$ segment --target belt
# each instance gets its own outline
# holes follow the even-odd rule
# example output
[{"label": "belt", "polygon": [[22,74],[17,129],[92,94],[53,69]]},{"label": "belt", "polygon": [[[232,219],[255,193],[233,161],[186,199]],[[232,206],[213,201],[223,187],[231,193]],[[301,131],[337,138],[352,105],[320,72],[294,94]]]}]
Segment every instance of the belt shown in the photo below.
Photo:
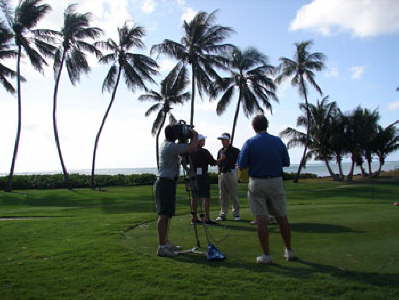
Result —
[{"label": "belt", "polygon": [[277,175],[279,176],[249,176],[252,178],[263,179],[267,179],[281,177],[281,175]]}]

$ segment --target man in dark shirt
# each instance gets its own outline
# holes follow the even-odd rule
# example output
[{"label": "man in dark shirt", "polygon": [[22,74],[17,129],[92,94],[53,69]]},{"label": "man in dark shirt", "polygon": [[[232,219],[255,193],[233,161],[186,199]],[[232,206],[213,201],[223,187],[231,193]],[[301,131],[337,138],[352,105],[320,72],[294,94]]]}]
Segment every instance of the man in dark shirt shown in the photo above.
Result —
[{"label": "man in dark shirt", "polygon": [[190,154],[190,162],[192,167],[190,179],[192,191],[192,199],[191,203],[192,215],[192,223],[200,223],[197,214],[197,208],[199,200],[200,204],[204,203],[205,213],[203,221],[207,224],[214,225],[216,223],[210,219],[210,207],[209,203],[210,199],[210,185],[208,171],[208,166],[215,166],[217,162],[208,150],[204,148],[205,142],[206,137],[202,135],[198,135],[198,150]]},{"label": "man in dark shirt", "polygon": [[282,178],[282,168],[290,166],[290,161],[287,149],[279,137],[271,135],[266,132],[268,125],[268,121],[264,115],[258,115],[253,119],[252,124],[256,135],[245,142],[239,157],[239,165],[240,169],[248,168],[249,179],[248,190],[249,205],[252,212],[256,217],[257,232],[260,244],[263,251],[263,255],[256,258],[257,263],[269,264],[273,262],[269,250],[269,237],[267,225],[268,215],[274,215],[279,225],[281,234],[285,247],[283,255],[288,260],[294,260],[294,253],[291,247],[291,233],[287,216],[287,203],[284,190]]},{"label": "man in dark shirt", "polygon": [[230,133],[224,133],[217,138],[222,141],[223,148],[219,150],[217,158],[220,159],[223,155],[226,158],[219,163],[219,172],[218,181],[220,202],[221,208],[220,213],[216,221],[225,221],[228,210],[228,205],[231,200],[234,220],[239,221],[240,219],[240,206],[237,187],[238,185],[238,181],[236,165],[238,157],[240,150],[232,146],[230,142]]}]

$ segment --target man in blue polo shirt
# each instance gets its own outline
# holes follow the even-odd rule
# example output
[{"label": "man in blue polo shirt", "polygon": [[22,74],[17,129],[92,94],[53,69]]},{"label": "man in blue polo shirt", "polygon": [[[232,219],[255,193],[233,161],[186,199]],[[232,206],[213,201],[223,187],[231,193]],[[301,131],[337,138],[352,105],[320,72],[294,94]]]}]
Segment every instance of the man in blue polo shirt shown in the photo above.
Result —
[{"label": "man in blue polo shirt", "polygon": [[256,135],[246,141],[240,152],[238,163],[240,169],[244,169],[248,168],[249,179],[248,192],[249,205],[252,212],[256,217],[257,232],[260,244],[264,255],[257,257],[257,263],[270,264],[272,260],[269,249],[268,216],[271,215],[275,217],[279,225],[281,234],[285,247],[283,255],[288,260],[294,260],[294,254],[291,245],[291,233],[287,215],[287,205],[282,178],[282,168],[290,166],[290,161],[287,149],[285,145],[279,137],[271,135],[266,132],[268,125],[268,121],[264,115],[258,115],[252,120],[252,125]]}]

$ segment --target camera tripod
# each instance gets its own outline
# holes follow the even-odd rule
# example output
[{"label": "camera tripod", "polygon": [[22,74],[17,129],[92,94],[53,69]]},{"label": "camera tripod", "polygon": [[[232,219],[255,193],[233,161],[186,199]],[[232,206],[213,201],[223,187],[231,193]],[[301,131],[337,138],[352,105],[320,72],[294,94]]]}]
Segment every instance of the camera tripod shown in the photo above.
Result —
[{"label": "camera tripod", "polygon": [[[198,232],[197,222],[193,222],[193,227],[196,244],[197,245],[190,249],[177,251],[178,254],[189,254],[189,253],[206,256],[210,260],[221,260],[226,259],[224,255],[215,245],[211,243],[209,235],[208,228],[205,221],[205,215],[203,211],[203,202],[201,198],[199,205],[200,218],[202,221],[203,228],[205,233],[206,240],[208,245],[207,248],[207,252],[200,250],[201,248]],[[190,158],[190,169],[187,170],[187,165],[186,161],[185,161],[187,157],[182,157],[182,164],[183,170],[184,180],[186,187],[186,191],[188,194],[188,199],[190,206],[192,218],[196,214],[192,206],[192,194],[193,184],[196,184],[196,177],[194,177],[194,182],[189,178],[190,170],[192,170],[192,163]]]}]

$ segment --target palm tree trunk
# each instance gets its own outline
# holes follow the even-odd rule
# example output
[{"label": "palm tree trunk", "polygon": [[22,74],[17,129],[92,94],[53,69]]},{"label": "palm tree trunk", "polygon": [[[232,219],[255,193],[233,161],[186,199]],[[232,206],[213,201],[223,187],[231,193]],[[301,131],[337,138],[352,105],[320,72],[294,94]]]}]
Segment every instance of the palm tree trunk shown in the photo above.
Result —
[{"label": "palm tree trunk", "polygon": [[331,177],[335,180],[336,178],[335,174],[332,170],[330,164],[329,166],[329,162],[328,159],[324,159],[325,164]]},{"label": "palm tree trunk", "polygon": [[18,120],[17,131],[14,148],[11,166],[7,185],[5,189],[6,192],[11,192],[12,190],[12,184],[14,172],[15,164],[17,156],[19,145],[21,129],[21,118],[22,114],[21,99],[21,89],[20,70],[21,48],[20,44],[18,47],[17,68],[17,78],[18,100]]},{"label": "palm tree trunk", "polygon": [[309,141],[310,135],[309,137],[310,121],[310,116],[309,112],[307,96],[306,91],[304,85],[303,78],[301,75],[301,83],[303,88],[305,101],[306,109],[307,123],[306,139],[306,143],[304,149],[303,155],[299,165],[296,177],[294,180],[295,183],[298,183],[301,170],[304,165],[305,165],[307,148],[308,148]]},{"label": "palm tree trunk", "polygon": [[240,105],[242,97],[241,90],[241,88],[239,94],[239,99],[237,105],[234,117],[232,130],[231,141],[231,145],[233,145],[233,142],[235,134],[235,129],[239,113],[240,109]]},{"label": "palm tree trunk", "polygon": [[107,118],[112,105],[115,99],[116,93],[120,78],[121,74],[121,67],[119,66],[118,74],[117,78],[111,98],[111,100],[105,113],[104,117],[103,117],[101,125],[98,132],[96,136],[93,153],[92,165],[91,176],[91,185],[92,189],[95,189],[95,167],[96,153],[101,133],[103,129],[103,127]]},{"label": "palm tree trunk", "polygon": [[65,58],[65,49],[62,56],[60,68],[55,82],[53,98],[53,122],[54,136],[60,161],[61,164],[64,177],[64,185],[70,189],[69,184],[69,175],[66,166],[65,166],[62,154],[61,149],[58,132],[56,115],[57,107],[57,103],[58,89],[62,71]]},{"label": "palm tree trunk", "polygon": [[352,181],[353,179],[353,175],[355,163],[355,159],[353,153],[352,156],[352,162],[350,170],[347,176],[347,181]]},{"label": "palm tree trunk", "polygon": [[191,102],[190,119],[190,125],[193,126],[194,110],[194,104],[195,86],[195,82],[194,69],[192,65],[192,87]]},{"label": "palm tree trunk", "polygon": [[381,172],[382,167],[384,163],[383,158],[382,160],[381,156],[379,156],[379,166],[378,170],[376,174],[376,176],[379,176]]},{"label": "palm tree trunk", "polygon": [[342,180],[344,179],[343,171],[342,166],[342,158],[340,154],[337,154],[337,163],[339,170],[339,179]]},{"label": "palm tree trunk", "polygon": [[166,112],[164,112],[164,117],[162,122],[158,130],[156,137],[156,151],[157,167],[159,171],[159,136],[164,125],[166,118]]},{"label": "palm tree trunk", "polygon": [[368,162],[369,176],[372,176],[371,159],[368,158],[367,161]]},{"label": "palm tree trunk", "polygon": [[363,164],[364,163],[360,164],[360,166],[362,177],[365,177],[367,175],[364,169]]}]

